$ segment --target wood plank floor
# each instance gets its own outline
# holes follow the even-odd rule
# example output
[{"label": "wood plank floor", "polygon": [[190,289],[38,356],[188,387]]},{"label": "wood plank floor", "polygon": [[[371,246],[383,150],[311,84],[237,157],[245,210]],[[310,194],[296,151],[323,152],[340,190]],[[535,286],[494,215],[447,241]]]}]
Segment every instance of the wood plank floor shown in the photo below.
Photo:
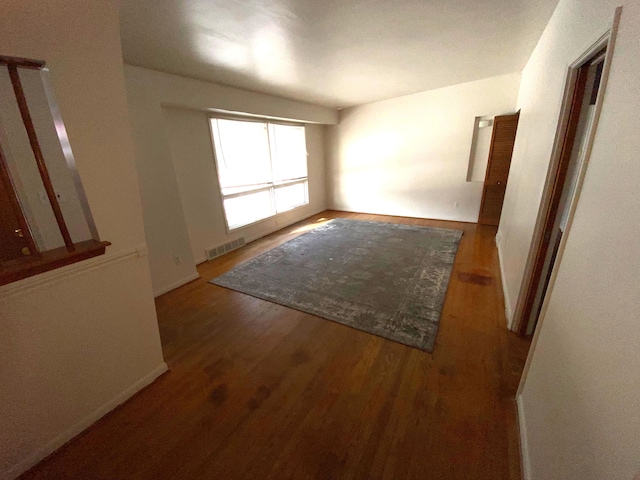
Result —
[{"label": "wood plank floor", "polygon": [[[507,332],[495,242],[495,228],[471,224],[327,211],[198,267],[202,278],[156,299],[161,337],[169,372],[24,475],[24,479],[402,479],[520,479],[520,468],[514,396],[530,342]],[[331,218],[341,217],[461,229],[465,230],[456,259],[434,353],[430,354],[341,325],[207,283],[233,266],[278,245]]]}]

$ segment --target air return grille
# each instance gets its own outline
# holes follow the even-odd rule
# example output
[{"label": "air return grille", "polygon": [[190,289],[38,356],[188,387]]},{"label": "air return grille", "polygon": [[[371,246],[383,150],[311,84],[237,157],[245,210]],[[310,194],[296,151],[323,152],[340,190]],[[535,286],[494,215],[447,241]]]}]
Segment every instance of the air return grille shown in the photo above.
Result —
[{"label": "air return grille", "polygon": [[211,260],[231,251],[241,247],[245,245],[245,241],[244,236],[240,238],[232,241],[219,246],[210,248],[206,250],[207,256],[207,260]]}]

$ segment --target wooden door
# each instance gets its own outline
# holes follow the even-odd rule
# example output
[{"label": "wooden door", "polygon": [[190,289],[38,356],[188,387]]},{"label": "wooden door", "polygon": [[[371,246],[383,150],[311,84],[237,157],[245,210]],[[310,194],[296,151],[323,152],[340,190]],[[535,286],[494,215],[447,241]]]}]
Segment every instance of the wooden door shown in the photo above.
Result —
[{"label": "wooden door", "polygon": [[[592,91],[585,92],[592,62],[587,62],[578,70],[568,116],[568,120],[562,143],[559,160],[554,179],[550,185],[551,191],[548,205],[544,213],[544,222],[539,234],[534,239],[537,245],[537,250],[531,274],[526,284],[526,289],[518,331],[522,335],[526,335],[528,326],[530,321],[537,321],[538,310],[533,310],[537,303],[539,287],[545,288],[545,295],[547,286],[544,282],[543,273],[550,248],[552,248],[551,241],[559,212],[559,208],[572,156],[580,122],[583,104],[588,105],[593,95],[594,105],[599,92],[600,79],[592,85]],[[600,58],[600,52],[595,58]]]},{"label": "wooden door", "polygon": [[499,224],[514,145],[519,116],[519,112],[513,115],[495,116],[488,162],[478,223],[481,224],[497,226]]},{"label": "wooden door", "polygon": [[0,262],[4,262],[25,256],[37,253],[28,225],[24,217],[11,181],[5,160],[0,147]]}]

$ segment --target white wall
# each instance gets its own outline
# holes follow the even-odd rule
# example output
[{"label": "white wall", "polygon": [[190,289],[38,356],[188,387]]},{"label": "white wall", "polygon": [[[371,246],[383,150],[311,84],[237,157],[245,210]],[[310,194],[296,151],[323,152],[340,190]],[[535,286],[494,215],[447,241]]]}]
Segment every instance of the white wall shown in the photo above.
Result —
[{"label": "white wall", "polygon": [[138,256],[145,251],[141,209],[125,93],[119,34],[117,2],[101,0],[8,0],[3,3],[0,19],[0,42],[2,54],[47,60],[53,84],[92,211],[102,238],[113,243],[106,255],[1,287],[0,293],[0,478],[11,478],[45,456],[165,370],[156,319],[147,260]]},{"label": "white wall", "polygon": [[144,76],[131,74],[131,69],[125,66],[126,88],[136,155],[135,160],[138,173],[140,192],[153,289],[155,296],[166,292],[198,277],[189,243],[185,219],[166,134],[162,108],[156,92]]},{"label": "white wall", "polygon": [[207,113],[194,110],[165,107],[164,111],[167,133],[171,149],[171,155],[180,193],[193,255],[197,263],[207,260],[205,250],[243,236],[246,242],[251,241],[318,212],[326,209],[324,146],[324,125],[306,124],[306,134],[308,157],[309,195],[309,204],[237,230],[227,235],[209,127],[209,117]]},{"label": "white wall", "polygon": [[637,1],[561,0],[546,30],[523,73],[518,103],[522,111],[500,229],[503,266],[508,293],[514,306],[518,294],[550,158],[561,102],[567,67],[594,43],[611,25],[614,9],[619,4],[623,5],[622,17],[602,112],[584,182],[546,313],[538,325],[528,371],[519,401],[527,479],[629,480],[640,471],[638,448],[640,444],[640,350],[637,343],[640,338],[640,252],[638,246],[640,235],[640,210],[634,207],[640,204],[640,164],[637,159],[640,148],[640,92],[638,88],[640,76],[640,5]]},{"label": "white wall", "polygon": [[308,207],[300,208],[227,235],[223,219],[213,161],[209,130],[205,113],[214,109],[289,119],[318,124],[336,123],[338,116],[336,110],[213,84],[132,66],[125,66],[125,72],[129,104],[132,120],[137,162],[154,292],[158,295],[197,277],[195,262],[203,260],[203,250],[241,236],[250,241],[307,217],[326,208],[325,191],[323,126],[318,125],[308,127],[310,202]]},{"label": "white wall", "polygon": [[[489,116],[514,112],[519,82],[519,74],[509,74],[350,108],[342,111],[340,124],[329,129],[329,206],[341,210],[473,222],[477,221],[482,191],[482,183],[466,181],[475,120],[477,116]],[[460,208],[453,208],[456,201]]]}]

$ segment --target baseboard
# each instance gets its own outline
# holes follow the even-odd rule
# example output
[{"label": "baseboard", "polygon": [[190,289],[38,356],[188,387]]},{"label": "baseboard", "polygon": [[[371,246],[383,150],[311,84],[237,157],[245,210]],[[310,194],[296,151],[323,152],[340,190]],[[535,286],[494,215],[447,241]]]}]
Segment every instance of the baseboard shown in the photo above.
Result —
[{"label": "baseboard", "polygon": [[387,213],[372,211],[358,210],[354,210],[346,208],[334,207],[336,208],[328,208],[326,209],[339,212],[350,213],[372,215],[377,215],[390,217],[407,218],[423,220],[427,220],[440,221],[460,223],[473,224],[477,224],[477,220],[463,220],[451,218],[439,217],[429,217],[412,215],[408,214],[394,213]]},{"label": "baseboard", "polygon": [[505,315],[507,322],[507,328],[511,329],[513,318],[513,314],[510,305],[511,305],[510,301],[507,287],[506,282],[506,278],[503,265],[504,265],[502,253],[501,249],[501,245],[497,242],[498,259],[503,293],[505,305]]},{"label": "baseboard", "polygon": [[184,278],[169,285],[158,290],[153,292],[154,298],[164,294],[194,280],[195,280],[201,277],[197,272]]},{"label": "baseboard", "polygon": [[130,398],[139,391],[150,384],[169,369],[164,361],[163,363],[122,392],[109,401],[100,406],[100,407],[46,444],[46,445],[19,463],[14,465],[4,472],[0,472],[0,479],[4,479],[9,480],[17,477],[38,463],[89,427],[112,410]]},{"label": "baseboard", "polygon": [[521,460],[522,476],[523,480],[531,480],[531,474],[529,458],[529,453],[524,412],[521,395],[518,395],[516,399],[518,421],[520,442],[520,450]]}]

